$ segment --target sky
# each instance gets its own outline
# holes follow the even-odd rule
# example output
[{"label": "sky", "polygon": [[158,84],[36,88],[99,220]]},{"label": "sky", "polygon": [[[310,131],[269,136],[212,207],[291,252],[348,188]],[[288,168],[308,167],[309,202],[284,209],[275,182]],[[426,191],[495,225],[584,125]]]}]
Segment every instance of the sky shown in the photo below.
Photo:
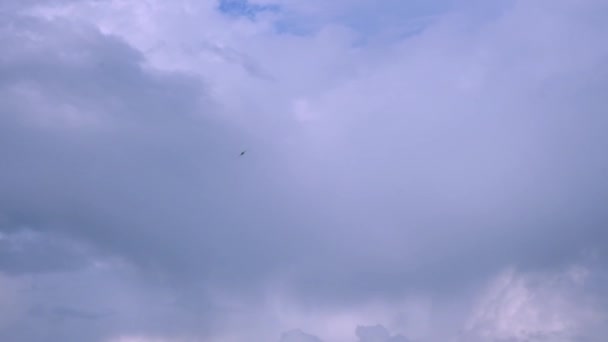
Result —
[{"label": "sky", "polygon": [[604,0],[329,0],[0,0],[0,319],[0,341],[133,342],[602,342],[608,333],[608,138],[605,133],[608,126],[608,2]]}]

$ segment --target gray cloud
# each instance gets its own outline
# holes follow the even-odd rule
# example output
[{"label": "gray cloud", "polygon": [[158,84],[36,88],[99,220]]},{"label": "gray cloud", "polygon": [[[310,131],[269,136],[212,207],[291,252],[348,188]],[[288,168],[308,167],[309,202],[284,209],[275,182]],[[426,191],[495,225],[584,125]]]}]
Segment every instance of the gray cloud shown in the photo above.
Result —
[{"label": "gray cloud", "polygon": [[299,330],[290,330],[292,331],[284,332],[281,336],[280,342],[321,342],[321,340],[317,337],[313,335],[308,334]]},{"label": "gray cloud", "polygon": [[94,252],[79,243],[75,243],[71,241],[47,234],[42,234],[24,230],[15,233],[3,234],[0,240],[0,268],[3,272],[20,274],[34,272],[49,272],[82,268],[92,256]]},{"label": "gray cloud", "polygon": [[380,325],[373,326],[358,326],[356,330],[356,334],[360,342],[406,342],[408,341],[404,336],[400,335],[396,335],[392,336],[389,332],[384,326]]},{"label": "gray cloud", "polygon": [[[574,5],[559,1],[554,5],[516,2],[490,14],[464,6],[461,15],[438,18],[413,37],[360,43],[373,30],[400,30],[391,20],[368,27],[333,28],[324,21],[338,22],[340,9],[306,8],[298,0],[284,4],[304,17],[317,16],[323,29],[308,36],[295,36],[268,28],[293,14],[287,11],[254,22],[223,18],[211,4],[163,5],[117,7],[117,2],[78,2],[71,5],[30,3],[18,6],[38,6],[37,15],[11,15],[0,20],[0,44],[6,48],[0,60],[0,268],[7,285],[38,290],[15,296],[15,311],[0,314],[0,338],[41,341],[47,327],[55,339],[104,341],[121,336],[236,339],[246,336],[273,340],[291,326],[317,332],[320,339],[297,330],[284,334],[281,341],[399,341],[416,334],[416,342],[453,337],[489,278],[512,266],[524,274],[558,274],[573,264],[582,263],[594,276],[582,286],[599,298],[605,293],[606,211],[607,183],[602,180],[608,163],[604,150],[608,50],[602,45],[608,26],[596,15],[607,9],[601,1],[586,0]],[[496,316],[483,316],[469,338],[488,338],[484,326],[494,334],[508,310],[500,305]],[[361,0],[354,5],[340,4],[350,17],[365,22],[372,4]],[[434,305],[400,305],[400,300],[414,296],[430,297]],[[577,333],[592,318],[582,315],[563,318],[575,322]],[[548,328],[540,323],[523,339],[539,338]],[[422,316],[441,325],[441,333],[428,332]],[[415,19],[448,5],[440,3],[412,14]],[[569,305],[538,309],[543,314],[573,310]],[[28,315],[17,308],[44,308],[44,315]],[[51,325],[49,317],[67,317],[64,327]],[[175,46],[208,46],[210,51],[195,52]],[[598,307],[581,303],[598,316],[606,307],[603,301]],[[70,280],[79,279],[80,290],[69,293]],[[10,14],[15,3],[4,1],[1,8]],[[502,331],[496,339],[523,338]],[[562,290],[577,299],[585,291]],[[393,322],[404,309],[409,319]],[[253,74],[273,75],[272,83]],[[116,314],[94,320],[101,311]],[[397,6],[386,11],[396,14],[404,9]],[[220,55],[219,62],[204,54]],[[42,330],[25,331],[32,324]]]},{"label": "gray cloud", "polygon": [[104,318],[109,316],[111,314],[105,313],[99,313],[89,312],[77,309],[61,306],[50,309],[42,307],[33,307],[30,311],[31,314],[35,316],[46,315],[61,319],[75,319],[92,320],[96,320]]}]

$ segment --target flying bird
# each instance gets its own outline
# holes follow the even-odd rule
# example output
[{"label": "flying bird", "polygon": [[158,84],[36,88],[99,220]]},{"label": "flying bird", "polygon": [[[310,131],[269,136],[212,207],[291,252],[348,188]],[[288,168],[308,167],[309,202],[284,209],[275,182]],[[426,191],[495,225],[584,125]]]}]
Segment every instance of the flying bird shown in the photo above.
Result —
[{"label": "flying bird", "polygon": [[242,151],[240,154],[240,156],[243,156],[244,155],[246,151]]}]

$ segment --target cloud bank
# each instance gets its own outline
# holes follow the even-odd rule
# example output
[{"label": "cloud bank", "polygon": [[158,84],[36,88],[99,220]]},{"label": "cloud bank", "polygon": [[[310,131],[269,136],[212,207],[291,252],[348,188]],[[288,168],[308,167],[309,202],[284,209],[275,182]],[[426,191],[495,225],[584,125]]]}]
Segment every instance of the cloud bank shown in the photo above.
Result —
[{"label": "cloud bank", "polygon": [[601,341],[606,332],[606,267],[608,183],[603,179],[608,166],[605,137],[608,79],[608,7],[603,0],[500,1],[489,4],[476,1],[312,1],[290,0],[222,1],[1,0],[0,13],[0,157],[0,339],[10,341],[293,341],[359,342]]}]

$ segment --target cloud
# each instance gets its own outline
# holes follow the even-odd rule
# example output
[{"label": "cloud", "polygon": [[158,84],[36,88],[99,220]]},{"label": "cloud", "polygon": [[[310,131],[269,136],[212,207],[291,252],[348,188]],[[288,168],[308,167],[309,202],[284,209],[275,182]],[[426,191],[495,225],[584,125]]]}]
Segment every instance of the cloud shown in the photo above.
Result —
[{"label": "cloud", "polygon": [[60,270],[60,271],[80,268],[87,263],[87,261],[94,253],[81,244],[70,241],[47,234],[47,235],[25,230],[22,230],[14,233],[2,234],[0,238],[0,269],[8,274],[15,273],[20,274],[34,272],[50,272]]},{"label": "cloud", "polygon": [[[147,338],[225,341],[294,339],[334,341],[440,341],[457,338],[459,329],[469,339],[595,338],[602,331],[593,322],[605,312],[603,272],[606,255],[606,183],[605,92],[607,84],[605,4],[599,0],[543,2],[516,1],[480,6],[475,2],[387,2],[380,5],[370,1],[251,1],[223,10],[217,1],[135,2],[109,1],[0,2],[0,44],[6,48],[0,59],[0,292],[1,340],[39,341],[50,337],[64,341]],[[563,270],[578,263],[592,280],[576,285],[576,276]],[[503,275],[486,291],[484,284],[499,273]],[[243,16],[262,5],[275,9]],[[568,278],[567,285],[552,281],[552,276]],[[60,316],[65,325],[52,324]]]},{"label": "cloud", "polygon": [[360,342],[405,342],[409,341],[402,335],[397,335],[391,336],[388,330],[384,326],[380,325],[373,326],[359,326],[356,330],[356,334]]},{"label": "cloud", "polygon": [[488,287],[487,291],[480,298],[467,325],[465,337],[461,341],[543,341],[547,340],[558,341],[595,341],[600,339],[597,329],[605,324],[606,316],[602,309],[589,294],[588,283],[593,281],[588,270],[579,266],[551,274],[520,274],[512,270],[507,270],[496,278]]},{"label": "cloud", "polygon": [[280,341],[281,342],[320,342],[322,341],[318,338],[312,335],[305,333],[300,330],[292,330],[282,334]]}]

